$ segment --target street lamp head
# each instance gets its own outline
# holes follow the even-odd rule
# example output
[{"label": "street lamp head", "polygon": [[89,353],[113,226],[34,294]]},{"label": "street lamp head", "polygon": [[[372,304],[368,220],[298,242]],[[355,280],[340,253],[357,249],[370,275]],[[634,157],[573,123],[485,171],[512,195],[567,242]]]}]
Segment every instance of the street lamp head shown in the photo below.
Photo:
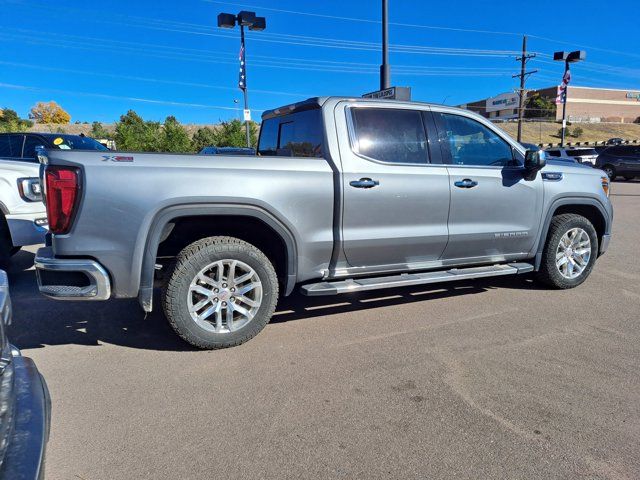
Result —
[{"label": "street lamp head", "polygon": [[560,51],[556,52],[555,51],[553,58],[554,61],[566,61],[568,54],[568,52]]},{"label": "street lamp head", "polygon": [[255,17],[253,24],[249,26],[249,29],[253,31],[260,31],[265,30],[266,26],[266,19],[263,17]]},{"label": "street lamp head", "polygon": [[565,52],[563,51],[555,52],[553,57],[554,61],[563,61],[569,63],[574,63],[580,61],[586,60],[586,52],[581,50],[579,51]]},{"label": "street lamp head", "polygon": [[254,23],[256,20],[256,16],[255,12],[245,11],[240,11],[237,17],[238,23],[239,25],[244,26],[251,27]]},{"label": "street lamp head", "polygon": [[234,28],[236,24],[236,19],[235,15],[226,13],[220,13],[217,18],[218,27],[221,28]]},{"label": "street lamp head", "polygon": [[582,61],[586,59],[586,52],[581,50],[579,51],[574,51],[568,54],[567,57],[566,61],[570,63],[574,63],[580,61]]}]

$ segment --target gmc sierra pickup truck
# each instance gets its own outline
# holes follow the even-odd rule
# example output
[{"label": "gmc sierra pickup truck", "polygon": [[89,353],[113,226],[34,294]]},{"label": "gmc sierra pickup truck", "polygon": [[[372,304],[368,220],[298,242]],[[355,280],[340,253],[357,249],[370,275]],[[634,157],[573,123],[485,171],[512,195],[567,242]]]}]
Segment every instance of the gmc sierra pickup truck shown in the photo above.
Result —
[{"label": "gmc sierra pickup truck", "polygon": [[200,348],[232,347],[251,339],[270,321],[280,294],[289,295],[297,286],[305,295],[332,295],[401,286],[535,272],[539,280],[554,288],[571,288],[583,283],[610,241],[613,211],[608,197],[610,180],[602,171],[576,164],[546,162],[544,153],[525,149],[489,121],[468,111],[423,103],[328,97],[312,99],[264,112],[256,156],[218,156],[48,150],[39,152],[50,232],[46,247],[39,250],[35,261],[41,293],[65,300],[105,300],[111,297],[137,297],[145,311],[151,311],[154,286],[162,286],[161,303],[169,323],[184,340]]}]

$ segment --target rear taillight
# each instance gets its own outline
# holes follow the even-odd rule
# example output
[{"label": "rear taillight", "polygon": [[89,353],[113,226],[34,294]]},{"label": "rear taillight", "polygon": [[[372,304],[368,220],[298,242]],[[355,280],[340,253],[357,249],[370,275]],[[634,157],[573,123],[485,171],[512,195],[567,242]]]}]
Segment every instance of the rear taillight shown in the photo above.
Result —
[{"label": "rear taillight", "polygon": [[79,196],[79,174],[77,168],[60,166],[47,166],[45,170],[45,197],[49,227],[50,231],[55,234],[66,234],[70,229]]}]

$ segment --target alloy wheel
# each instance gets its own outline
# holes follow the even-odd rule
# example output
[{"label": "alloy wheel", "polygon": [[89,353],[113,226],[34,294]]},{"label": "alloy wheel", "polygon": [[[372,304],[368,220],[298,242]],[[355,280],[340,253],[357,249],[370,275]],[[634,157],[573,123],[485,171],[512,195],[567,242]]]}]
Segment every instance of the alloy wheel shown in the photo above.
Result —
[{"label": "alloy wheel", "polygon": [[190,316],[201,328],[216,333],[229,333],[239,330],[250,322],[259,310],[263,297],[263,292],[261,280],[255,270],[244,262],[232,259],[226,259],[211,263],[200,270],[190,283],[188,294],[188,307]]},{"label": "alloy wheel", "polygon": [[560,274],[567,279],[575,279],[581,275],[588,265],[591,257],[591,242],[588,234],[583,228],[572,228],[564,234],[559,243],[556,253],[556,266]]}]

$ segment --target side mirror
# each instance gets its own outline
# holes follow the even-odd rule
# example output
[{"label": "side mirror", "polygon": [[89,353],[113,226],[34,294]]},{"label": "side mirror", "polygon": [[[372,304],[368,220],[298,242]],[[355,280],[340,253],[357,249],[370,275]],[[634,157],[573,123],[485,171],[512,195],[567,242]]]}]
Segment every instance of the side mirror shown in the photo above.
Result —
[{"label": "side mirror", "polygon": [[540,170],[545,167],[546,163],[546,153],[541,150],[527,150],[525,154],[525,159],[524,166],[527,171],[532,172],[536,172]]}]

